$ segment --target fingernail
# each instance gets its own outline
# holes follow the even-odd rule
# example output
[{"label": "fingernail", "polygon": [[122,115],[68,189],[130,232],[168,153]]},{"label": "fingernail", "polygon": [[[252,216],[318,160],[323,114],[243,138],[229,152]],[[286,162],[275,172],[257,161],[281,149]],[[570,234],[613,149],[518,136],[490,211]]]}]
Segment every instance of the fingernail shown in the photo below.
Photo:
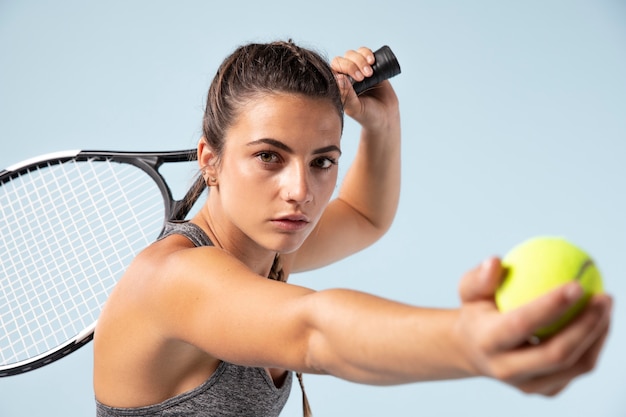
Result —
[{"label": "fingernail", "polygon": [[480,275],[483,282],[489,279],[491,267],[492,265],[492,260],[490,259],[486,259],[481,263],[480,268]]},{"label": "fingernail", "polygon": [[484,260],[483,260],[480,266],[480,269],[483,271],[485,271],[489,269],[491,264],[491,259],[486,259]]},{"label": "fingernail", "polygon": [[565,296],[566,296],[568,300],[574,301],[580,298],[583,294],[583,290],[580,284],[576,282],[571,282],[573,283],[568,284],[565,289]]},{"label": "fingernail", "polygon": [[365,79],[364,78],[363,74],[359,71],[358,70],[355,74],[355,79],[360,81],[361,80]]},{"label": "fingernail", "polygon": [[374,73],[373,72],[371,68],[372,67],[367,66],[365,67],[363,67],[362,71],[366,76],[370,76]]}]

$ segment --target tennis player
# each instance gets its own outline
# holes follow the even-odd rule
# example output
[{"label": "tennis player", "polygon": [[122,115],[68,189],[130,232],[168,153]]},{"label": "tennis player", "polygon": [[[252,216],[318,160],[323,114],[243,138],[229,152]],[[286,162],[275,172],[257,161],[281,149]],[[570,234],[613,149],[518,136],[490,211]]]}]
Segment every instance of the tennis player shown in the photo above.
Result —
[{"label": "tennis player", "polygon": [[[460,286],[461,307],[454,309],[433,309],[407,305],[356,291],[341,289],[316,291],[286,282],[292,273],[321,268],[366,248],[380,238],[392,224],[398,203],[400,187],[400,104],[388,80],[357,97],[348,76],[357,82],[372,75],[373,53],[369,48],[358,48],[328,62],[319,54],[290,42],[242,45],[223,61],[210,87],[198,151],[200,170],[210,188],[205,204],[190,222],[169,223],[162,237],[136,257],[110,297],[96,328],[94,381],[98,416],[278,416],[288,398],[293,378],[304,373],[326,374],[365,384],[392,384],[482,376],[492,377],[526,392],[552,396],[562,391],[574,378],[593,369],[609,329],[611,300],[606,294],[594,297],[584,312],[559,334],[536,345],[527,343],[534,331],[554,320],[582,295],[579,284],[569,284],[516,311],[501,315],[494,306],[494,293],[503,273],[498,258],[489,258],[463,276]],[[331,200],[338,177],[344,112],[362,126],[358,150],[335,199]],[[420,273],[407,270],[408,280]]]}]

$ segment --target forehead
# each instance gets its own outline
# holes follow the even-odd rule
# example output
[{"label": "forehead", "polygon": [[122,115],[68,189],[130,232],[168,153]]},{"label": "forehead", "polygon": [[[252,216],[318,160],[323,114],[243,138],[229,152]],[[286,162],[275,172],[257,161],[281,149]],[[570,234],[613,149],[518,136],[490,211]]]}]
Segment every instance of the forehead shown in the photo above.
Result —
[{"label": "forehead", "polygon": [[262,138],[270,138],[285,141],[294,141],[308,143],[315,145],[332,143],[338,145],[341,137],[342,125],[342,120],[336,109],[330,100],[291,94],[276,93],[267,95],[259,95],[248,100],[241,108],[238,116],[227,132],[227,142],[232,139],[249,140],[256,140]]}]

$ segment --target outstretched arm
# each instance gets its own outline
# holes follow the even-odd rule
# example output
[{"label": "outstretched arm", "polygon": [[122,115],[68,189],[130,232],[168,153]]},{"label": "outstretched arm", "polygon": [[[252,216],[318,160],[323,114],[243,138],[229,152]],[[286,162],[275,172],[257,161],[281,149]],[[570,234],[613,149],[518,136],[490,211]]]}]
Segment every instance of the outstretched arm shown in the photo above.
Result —
[{"label": "outstretched arm", "polygon": [[526,343],[533,332],[560,317],[582,294],[580,286],[576,284],[565,286],[524,307],[507,314],[501,314],[496,310],[493,300],[493,292],[500,281],[501,271],[499,262],[493,258],[465,276],[461,286],[462,308],[455,310],[422,309],[398,304],[357,293],[337,291],[317,293],[318,331],[313,333],[311,345],[313,367],[347,379],[373,384],[392,384],[416,381],[448,379],[475,376],[485,376],[505,382],[525,392],[554,395],[562,390],[576,377],[593,369],[608,331],[611,300],[605,295],[596,297],[584,313],[570,326],[554,337],[535,346]]},{"label": "outstretched arm", "polygon": [[[582,315],[557,335],[536,346],[525,343],[535,330],[544,326],[567,310],[582,294],[577,284],[562,287],[526,306],[506,314],[498,313],[493,300],[493,293],[501,275],[500,263],[494,259],[467,274],[461,286],[462,305],[459,309],[447,310],[420,308],[353,291],[336,289],[317,292],[293,285],[268,280],[251,273],[236,261],[218,254],[216,248],[199,248],[180,252],[172,258],[174,268],[153,286],[160,294],[166,294],[166,301],[149,307],[149,311],[168,312],[158,320],[169,327],[164,333],[201,348],[215,357],[245,365],[284,368],[305,372],[331,374],[348,380],[370,384],[394,384],[475,376],[486,376],[506,382],[524,391],[552,395],[560,391],[575,377],[592,369],[608,332],[611,301],[607,295],[596,296]],[[199,271],[212,271],[210,278]]]}]

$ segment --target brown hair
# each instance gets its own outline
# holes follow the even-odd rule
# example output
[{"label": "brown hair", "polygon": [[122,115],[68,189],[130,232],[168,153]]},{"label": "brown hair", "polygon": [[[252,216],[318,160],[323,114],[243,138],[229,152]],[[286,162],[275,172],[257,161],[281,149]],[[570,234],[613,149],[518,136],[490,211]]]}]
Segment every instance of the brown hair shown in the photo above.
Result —
[{"label": "brown hair", "polygon": [[219,157],[223,149],[225,132],[234,122],[239,114],[239,108],[249,99],[263,95],[281,93],[305,95],[304,96],[329,100],[335,107],[343,125],[343,104],[341,94],[329,64],[319,53],[297,46],[291,41],[280,41],[264,44],[253,43],[241,46],[225,59],[219,68],[210,86],[203,121],[203,134],[205,139]]},{"label": "brown hair", "polygon": [[[329,100],[334,106],[343,126],[344,114],[342,97],[333,72],[327,60],[315,51],[297,46],[290,40],[262,44],[254,43],[241,46],[225,59],[219,68],[209,88],[202,129],[204,139],[215,153],[219,164],[223,152],[225,133],[238,118],[241,106],[251,99],[265,95],[281,93],[302,95],[306,97]],[[277,253],[268,278],[279,281],[286,281],[279,255]],[[311,412],[304,389],[301,373],[296,373],[303,393],[303,407],[305,416],[310,416]]]}]

